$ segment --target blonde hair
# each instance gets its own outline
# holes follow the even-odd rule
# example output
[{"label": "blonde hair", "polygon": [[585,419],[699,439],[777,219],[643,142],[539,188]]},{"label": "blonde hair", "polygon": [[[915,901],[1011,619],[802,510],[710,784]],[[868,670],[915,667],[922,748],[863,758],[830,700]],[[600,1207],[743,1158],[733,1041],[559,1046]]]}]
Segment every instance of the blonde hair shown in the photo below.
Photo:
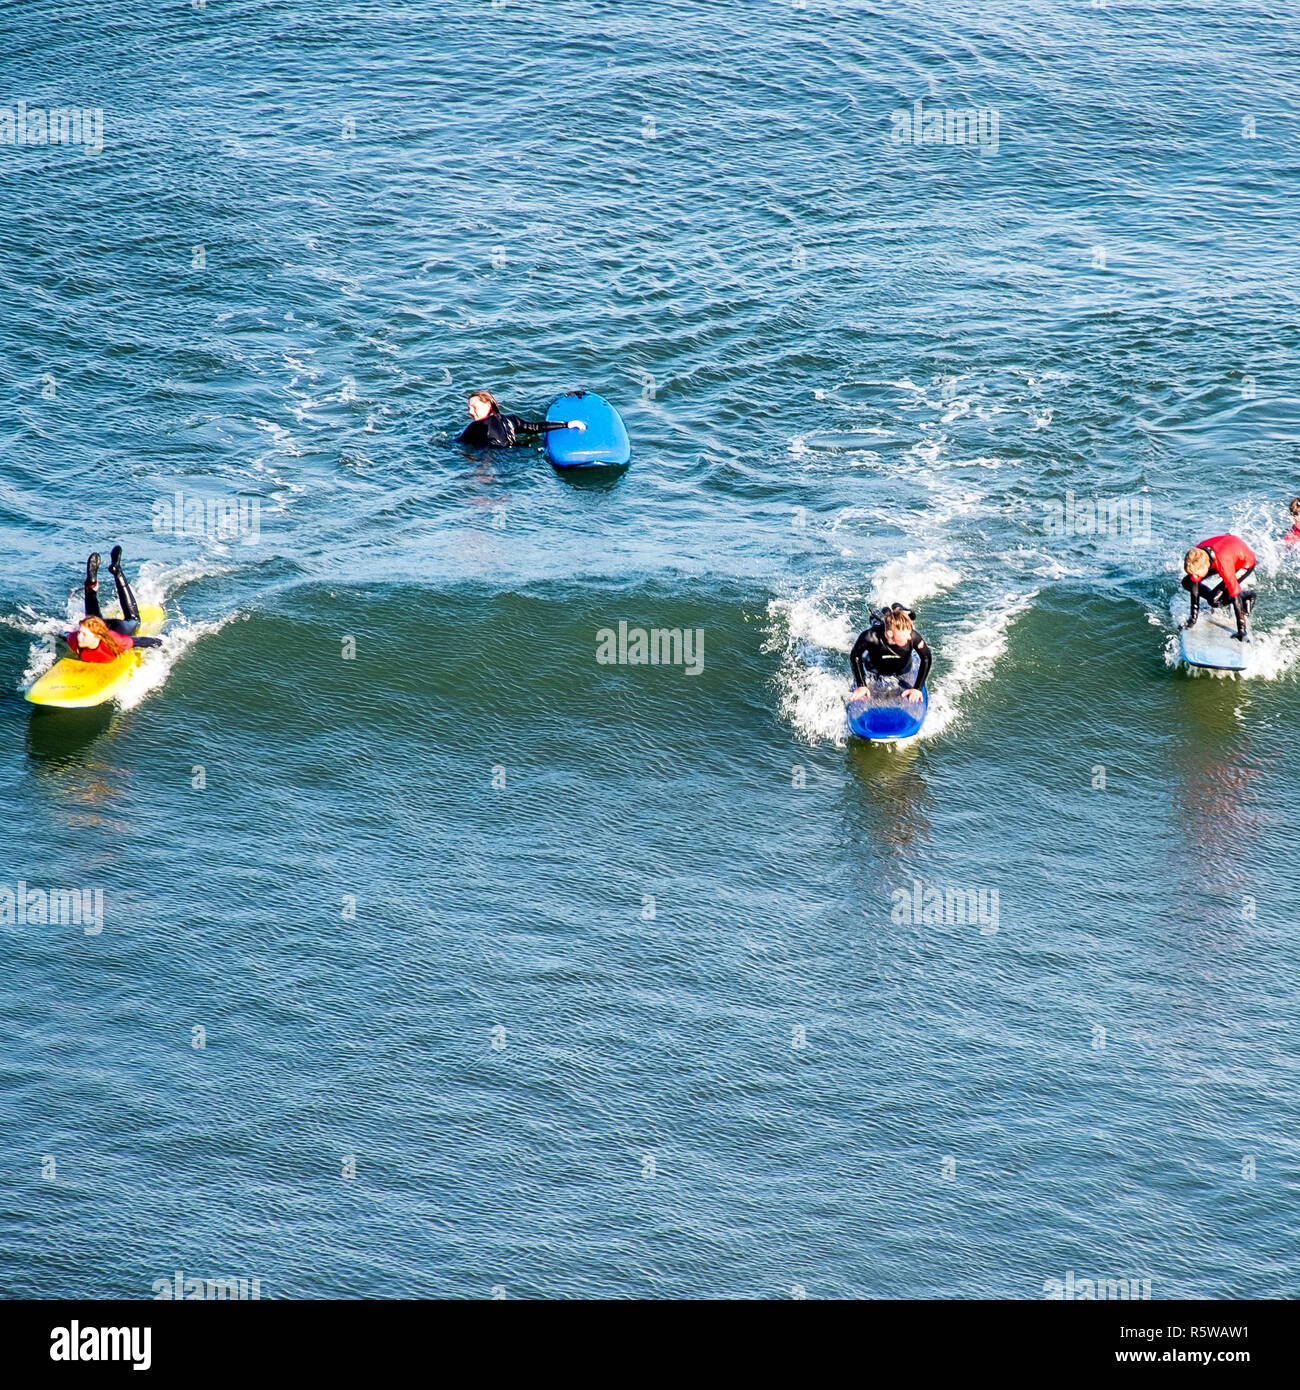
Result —
[{"label": "blonde hair", "polygon": [[105,643],[110,651],[119,654],[126,650],[118,635],[109,628],[102,618],[92,616],[84,619],[78,627],[87,629]]},{"label": "blonde hair", "polygon": [[1202,548],[1194,546],[1187,551],[1184,557],[1184,571],[1189,574],[1204,567],[1207,571],[1210,567],[1210,557],[1208,552]]},{"label": "blonde hair", "polygon": [[914,628],[914,613],[902,604],[896,603],[884,610],[882,620],[882,627],[886,630],[897,631]]}]

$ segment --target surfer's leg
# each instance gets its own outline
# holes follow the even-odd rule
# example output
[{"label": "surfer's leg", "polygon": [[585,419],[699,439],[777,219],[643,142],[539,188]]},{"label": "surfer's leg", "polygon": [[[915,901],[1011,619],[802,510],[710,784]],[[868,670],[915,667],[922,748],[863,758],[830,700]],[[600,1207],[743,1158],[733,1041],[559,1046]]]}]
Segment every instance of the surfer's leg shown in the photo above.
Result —
[{"label": "surfer's leg", "polygon": [[114,577],[123,619],[138,626],[139,620],[139,610],[135,597],[121,568],[122,547],[118,545],[112,548],[110,563],[110,571]]},{"label": "surfer's leg", "polygon": [[88,556],[83,594],[84,598],[84,609],[86,617],[101,617],[97,594],[97,574],[100,557],[97,551]]},{"label": "surfer's leg", "polygon": [[1233,602],[1234,613],[1237,621],[1238,636],[1245,641],[1248,621],[1257,594],[1254,590],[1247,591],[1240,586],[1253,574],[1255,566],[1251,565],[1237,573],[1238,587],[1238,594]]},{"label": "surfer's leg", "polygon": [[[1254,589],[1248,591],[1242,588],[1241,597],[1246,616],[1249,616],[1257,595]],[[1240,587],[1254,574],[1255,566],[1251,565],[1247,568],[1238,572],[1237,579]]]}]

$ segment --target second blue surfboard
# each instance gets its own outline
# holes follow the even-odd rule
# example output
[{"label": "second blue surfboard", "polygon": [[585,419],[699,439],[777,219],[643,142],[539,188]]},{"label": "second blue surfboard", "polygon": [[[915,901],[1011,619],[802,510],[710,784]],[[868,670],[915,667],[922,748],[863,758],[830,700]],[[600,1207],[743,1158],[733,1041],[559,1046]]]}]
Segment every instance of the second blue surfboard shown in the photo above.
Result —
[{"label": "second blue surfboard", "polygon": [[846,710],[850,730],[858,737],[873,741],[901,742],[916,737],[920,732],[928,711],[928,694],[923,688],[920,702],[906,701],[896,683],[890,683],[893,689],[885,687],[884,682],[871,698],[846,702]]},{"label": "second blue surfboard", "polygon": [[629,463],[631,455],[630,441],[623,421],[617,410],[600,395],[590,392],[578,392],[558,397],[549,407],[546,416],[547,422],[581,420],[586,426],[586,430],[564,429],[548,431],[545,437],[545,446],[549,462],[558,469],[577,467],[622,467]]}]

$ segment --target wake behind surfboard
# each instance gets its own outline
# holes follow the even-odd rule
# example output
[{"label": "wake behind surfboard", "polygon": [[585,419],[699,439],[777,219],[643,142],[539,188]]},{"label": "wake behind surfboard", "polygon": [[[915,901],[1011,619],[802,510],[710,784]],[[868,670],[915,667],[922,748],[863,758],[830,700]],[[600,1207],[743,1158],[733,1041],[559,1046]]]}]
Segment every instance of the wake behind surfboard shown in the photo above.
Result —
[{"label": "wake behind surfboard", "polygon": [[[138,648],[127,651],[109,663],[88,663],[73,657],[62,657],[25,692],[25,699],[34,705],[63,709],[86,708],[102,704],[122,694],[143,661],[144,651]],[[142,636],[156,636],[162,629],[166,616],[165,609],[155,605],[141,605],[138,634]]]},{"label": "wake behind surfboard", "polygon": [[[1236,639],[1236,618],[1231,607],[1214,609],[1203,603],[1196,624],[1179,632],[1179,643],[1181,659],[1190,666],[1230,671],[1244,671],[1248,669],[1252,655],[1252,643],[1248,633],[1245,643]],[[1175,595],[1170,604],[1175,622],[1184,622],[1188,611],[1187,598],[1180,593]]]}]

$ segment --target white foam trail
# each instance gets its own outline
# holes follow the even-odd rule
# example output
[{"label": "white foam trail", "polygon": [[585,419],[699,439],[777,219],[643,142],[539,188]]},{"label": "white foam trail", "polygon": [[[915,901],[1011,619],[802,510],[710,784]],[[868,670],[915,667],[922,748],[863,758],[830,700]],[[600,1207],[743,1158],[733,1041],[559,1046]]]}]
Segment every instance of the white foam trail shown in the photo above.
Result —
[{"label": "white foam trail", "polygon": [[917,460],[929,467],[934,467],[944,454],[946,439],[941,438],[936,440],[925,440],[917,442],[907,452],[907,459],[912,460]]},{"label": "white foam trail", "polygon": [[847,653],[857,635],[847,613],[828,613],[820,607],[818,598],[814,596],[790,600],[773,600],[769,605],[769,615],[779,615],[784,621],[788,638],[794,642],[810,642],[821,648]]},{"label": "white foam trail", "polygon": [[302,456],[302,452],[292,434],[288,429],[274,422],[254,416],[253,423],[261,430],[271,436],[277,450],[293,458],[298,458]]},{"label": "white foam trail", "polygon": [[1288,614],[1277,627],[1267,631],[1253,628],[1250,635],[1252,651],[1249,668],[1244,674],[1247,679],[1278,680],[1289,677],[1300,664],[1300,620]]},{"label": "white foam trail", "polygon": [[61,634],[70,630],[78,619],[41,616],[28,607],[18,615],[0,615],[0,619],[5,625],[38,639],[30,649],[27,664],[19,678],[15,688],[25,692],[56,660],[56,650]]},{"label": "white foam trail", "polygon": [[904,555],[886,562],[873,574],[871,584],[871,599],[875,605],[897,602],[912,607],[960,582],[961,573],[929,554],[909,551]]},{"label": "white foam trail", "polygon": [[162,635],[163,647],[146,651],[143,661],[116,701],[123,710],[134,709],[165,684],[176,662],[197,641],[218,631],[236,618],[249,616],[233,613],[219,619],[192,623],[182,617],[176,622],[169,622],[169,627]]},{"label": "white foam trail", "polygon": [[1257,576],[1268,577],[1290,570],[1294,550],[1284,544],[1283,537],[1290,524],[1289,515],[1284,522],[1282,508],[1275,499],[1271,502],[1246,500],[1230,508],[1230,524],[1228,530],[1246,540],[1257,556]]},{"label": "white foam trail", "polygon": [[1033,548],[1021,545],[1012,557],[1004,554],[1003,559],[1013,558],[1037,578],[1053,581],[1069,578],[1084,578],[1094,574],[1093,570],[1080,566],[1071,566],[1059,557]]},{"label": "white foam trail", "polygon": [[943,636],[942,651],[946,667],[940,679],[931,681],[929,692],[929,713],[920,735],[921,739],[933,738],[960,721],[963,699],[968,693],[992,677],[996,663],[1007,649],[1007,634],[1015,618],[1028,609],[1039,591],[1035,589],[1023,595],[1005,594],[991,613],[987,608],[971,626]]},{"label": "white foam trail", "polygon": [[827,743],[843,746],[847,740],[848,733],[844,698],[848,688],[843,673],[833,673],[825,668],[796,662],[780,683],[780,711],[797,735],[810,744]]},{"label": "white foam trail", "polygon": [[[145,561],[140,565],[137,578],[132,581],[133,590],[141,604],[165,605],[167,596],[180,588],[205,578],[218,577],[234,571],[234,565],[214,563],[211,557],[205,556],[170,565],[155,561]],[[76,603],[76,613],[80,613],[81,590],[77,589],[72,601]],[[101,595],[112,597],[111,587],[107,592],[101,580]]]},{"label": "white foam trail", "polygon": [[828,611],[819,595],[788,599],[774,599],[767,606],[773,632],[766,647],[784,652],[777,683],[780,712],[799,737],[811,744],[827,742],[842,745],[848,737],[843,698],[847,690],[845,657],[856,635],[847,612]]}]

